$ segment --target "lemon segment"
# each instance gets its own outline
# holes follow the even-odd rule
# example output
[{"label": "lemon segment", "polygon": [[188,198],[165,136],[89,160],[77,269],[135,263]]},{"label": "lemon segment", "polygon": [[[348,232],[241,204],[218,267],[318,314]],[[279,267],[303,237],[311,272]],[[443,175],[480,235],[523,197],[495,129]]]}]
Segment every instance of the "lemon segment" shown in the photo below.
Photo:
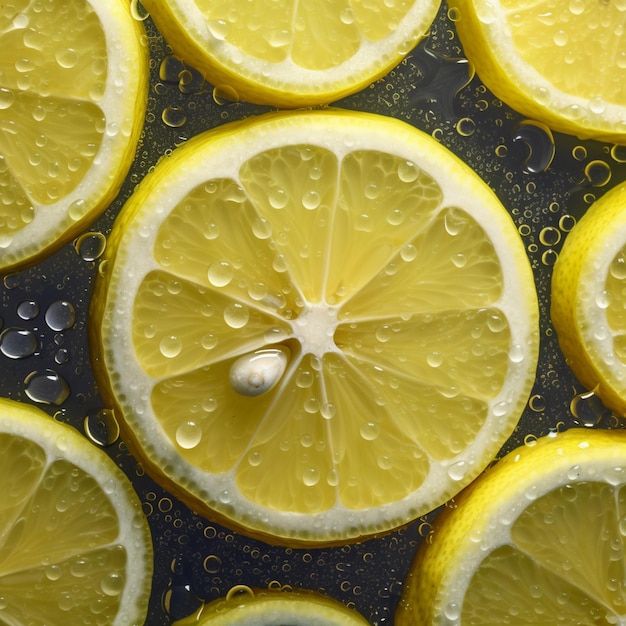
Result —
[{"label": "lemon segment", "polygon": [[142,624],[146,615],[152,575],[152,547],[149,531],[138,499],[127,479],[110,460],[72,429],[55,421],[37,409],[8,400],[0,399],[0,471],[5,483],[3,502],[0,518],[0,592],[3,619],[10,623],[28,623],[65,624],[69,612],[77,622],[86,624],[98,620],[117,625]]},{"label": "lemon segment", "polygon": [[478,75],[495,95],[522,114],[546,124],[554,130],[578,136],[622,143],[626,132],[626,108],[623,103],[626,90],[626,45],[623,38],[626,16],[623,5],[618,2],[599,3],[592,0],[520,2],[512,0],[454,0],[450,6],[465,53],[474,65]]},{"label": "lemon segment", "polygon": [[455,499],[454,506],[444,511],[435,522],[431,539],[421,547],[414,562],[395,619],[399,626],[426,624],[440,625],[499,623],[545,624],[550,623],[622,623],[625,616],[622,593],[619,586],[624,570],[623,533],[625,476],[623,466],[626,450],[626,434],[621,431],[591,431],[587,429],[573,429],[514,450],[488,470]]},{"label": "lemon segment", "polygon": [[399,63],[406,54],[427,34],[439,8],[440,0],[406,0],[386,3],[358,0],[294,2],[290,0],[268,3],[263,0],[243,1],[172,0],[162,1],[147,0],[143,3],[175,53],[204,73],[213,85],[234,94],[242,100],[288,108],[328,103],[358,90],[373,82]]},{"label": "lemon segment", "polygon": [[620,415],[626,415],[626,321],[624,313],[624,285],[626,277],[626,185],[620,184],[596,201],[568,235],[555,265],[552,283],[552,295],[551,314],[561,347],[571,368],[583,385],[597,393],[607,406]]},{"label": "lemon segment", "polygon": [[0,187],[2,194],[0,209],[0,271],[7,272],[38,259],[41,255],[71,239],[114,198],[134,157],[135,146],[142,127],[147,85],[147,61],[140,24],[131,17],[128,6],[120,0],[96,4],[86,0],[69,3],[56,0],[43,10],[37,3],[14,3],[4,11],[0,24],[0,44],[3,50],[0,69]]},{"label": "lemon segment", "polygon": [[485,466],[514,428],[533,382],[537,356],[537,300],[528,259],[511,219],[491,191],[465,166],[430,137],[401,122],[374,115],[337,111],[274,114],[217,129],[192,140],[147,177],[120,215],[109,241],[107,264],[95,287],[91,331],[100,386],[127,426],[129,440],[161,480],[208,515],[275,541],[334,543],[392,529],[445,502]]},{"label": "lemon segment", "polygon": [[356,611],[348,608],[337,601],[319,593],[306,590],[282,590],[278,589],[254,590],[244,586],[239,586],[234,588],[224,597],[204,605],[195,613],[184,619],[175,622],[173,626],[271,626],[277,624],[287,624],[291,626],[368,626],[369,622]]}]

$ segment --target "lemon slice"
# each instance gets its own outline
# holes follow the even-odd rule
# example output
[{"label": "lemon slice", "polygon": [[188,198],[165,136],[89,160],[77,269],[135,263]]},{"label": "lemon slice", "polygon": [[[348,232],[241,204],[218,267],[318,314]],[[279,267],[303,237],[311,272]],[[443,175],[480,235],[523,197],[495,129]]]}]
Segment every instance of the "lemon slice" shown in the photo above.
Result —
[{"label": "lemon slice", "polygon": [[626,13],[623,2],[599,2],[595,0],[574,0],[566,1],[544,0],[451,0],[450,10],[465,52],[475,67],[477,74],[495,95],[522,114],[543,122],[554,130],[579,136],[623,143],[626,133],[626,45],[623,34],[626,23]]},{"label": "lemon slice", "polygon": [[142,125],[147,93],[147,56],[141,38],[142,26],[130,16],[129,3],[124,1],[52,0],[43,7],[39,3],[20,0],[3,5],[0,14],[0,197],[0,272],[5,273],[37,260],[43,254],[68,241],[97,216],[116,195],[131,164]]},{"label": "lemon slice", "polygon": [[310,0],[306,2],[282,0],[269,3],[264,0],[144,0],[144,4],[159,29],[176,54],[206,74],[207,79],[226,97],[288,108],[327,103],[363,88],[392,69],[427,33],[440,5],[440,0],[408,0],[400,2],[382,2]]},{"label": "lemon slice", "polygon": [[376,115],[331,110],[276,114],[225,126],[191,140],[148,176],[121,212],[109,241],[107,263],[96,285],[92,303],[93,346],[101,388],[128,428],[128,439],[151,470],[197,509],[251,533],[288,542],[339,542],[389,530],[441,504],[485,467],[513,430],[533,383],[537,354],[537,300],[528,260],[514,224],[489,188],[475,174],[429,136],[404,123]]},{"label": "lemon slice", "polygon": [[185,619],[175,622],[173,626],[272,626],[285,624],[291,626],[368,626],[369,622],[357,612],[322,594],[305,590],[292,591],[274,590],[253,590],[245,586],[237,586],[231,590],[227,596],[202,606],[199,611]]},{"label": "lemon slice", "polygon": [[571,368],[582,384],[599,395],[606,405],[622,416],[626,414],[626,288],[626,184],[622,183],[596,201],[568,235],[555,265],[552,281],[552,295],[551,314],[561,347]]},{"label": "lemon slice", "polygon": [[624,539],[626,472],[626,432],[575,429],[537,440],[536,444],[512,451],[455,499],[454,507],[443,512],[436,521],[430,545],[423,543],[412,566],[395,619],[397,626],[492,624],[623,624],[626,619],[622,584],[625,566]]},{"label": "lemon slice", "polygon": [[0,511],[0,621],[4,624],[37,624],[64,625],[69,621],[76,624],[109,624],[123,626],[143,624],[147,611],[152,571],[152,546],[149,531],[139,501],[128,480],[110,459],[70,427],[54,420],[35,407],[0,398],[0,472],[3,496]]}]

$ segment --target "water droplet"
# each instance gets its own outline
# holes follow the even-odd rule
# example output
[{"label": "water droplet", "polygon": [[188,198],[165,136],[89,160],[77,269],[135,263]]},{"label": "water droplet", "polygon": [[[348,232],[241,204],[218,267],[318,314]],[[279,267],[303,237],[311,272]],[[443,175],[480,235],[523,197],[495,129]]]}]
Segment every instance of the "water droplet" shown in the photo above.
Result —
[{"label": "water droplet", "polygon": [[113,411],[109,409],[104,409],[88,414],[84,420],[84,429],[87,436],[95,443],[102,446],[106,446],[114,444],[119,438],[120,434],[120,428]]},{"label": "water droplet", "polygon": [[460,119],[457,123],[455,128],[459,135],[467,137],[473,135],[476,129],[476,123],[470,117],[465,117]]},{"label": "water droplet", "polygon": [[187,117],[182,106],[177,105],[168,105],[162,112],[161,117],[162,121],[168,126],[174,128],[182,127],[187,122]]},{"label": "water droplet", "polygon": [[15,98],[13,91],[2,87],[0,87],[0,110],[4,110],[9,108],[14,102]]},{"label": "water droplet", "polygon": [[89,262],[94,261],[101,257],[106,248],[106,238],[102,233],[96,232],[89,232],[83,234],[75,240],[73,244],[76,252],[84,261]]},{"label": "water droplet", "polygon": [[307,486],[314,486],[319,483],[320,477],[320,473],[318,469],[314,468],[309,468],[304,472],[302,477],[303,483]]},{"label": "water droplet", "polygon": [[454,463],[448,467],[447,472],[449,476],[452,480],[458,481],[463,479],[468,471],[468,467],[466,461],[459,461]]},{"label": "water droplet", "polygon": [[380,427],[377,423],[371,422],[367,422],[369,423],[362,424],[359,431],[361,436],[364,440],[371,441],[375,440],[379,436],[380,432]]},{"label": "water droplet", "polygon": [[418,178],[420,171],[418,166],[414,162],[410,161],[404,161],[398,164],[397,174],[399,178],[402,182],[408,183],[413,182]]},{"label": "water droplet", "polygon": [[102,590],[105,595],[113,597],[120,595],[126,586],[125,578],[119,574],[115,573],[109,573],[102,579],[100,584]]},{"label": "water droplet", "polygon": [[257,238],[262,240],[271,237],[272,233],[272,226],[271,222],[264,217],[259,216],[252,225],[252,229],[253,233]]},{"label": "water droplet", "polygon": [[208,270],[208,279],[211,284],[216,287],[223,287],[229,284],[232,280],[234,276],[234,269],[228,261],[222,260],[211,264]]},{"label": "water droplet", "polygon": [[19,317],[23,320],[32,320],[36,318],[39,314],[40,309],[39,305],[36,301],[32,300],[26,300],[19,303],[17,307],[17,313]]},{"label": "water droplet", "polygon": [[611,179],[612,175],[611,167],[604,161],[600,160],[592,160],[585,166],[584,173],[588,181],[595,187],[601,187],[607,185]]},{"label": "water droplet", "polygon": [[17,359],[25,358],[35,353],[37,349],[38,345],[37,337],[32,331],[19,328],[6,328],[0,335],[0,352],[8,358]]},{"label": "water droplet", "polygon": [[58,332],[69,329],[74,325],[76,312],[74,306],[68,301],[61,300],[52,303],[45,312],[45,320],[48,326],[53,330]]},{"label": "water droplet", "polygon": [[62,67],[68,69],[74,67],[77,63],[79,58],[78,54],[75,49],[71,48],[59,48],[55,54],[55,58],[58,64]]},{"label": "water droplet", "polygon": [[523,169],[530,173],[538,173],[546,171],[552,162],[555,154],[555,144],[553,135],[550,129],[546,126],[538,122],[526,120],[522,122],[518,127],[513,137],[513,142],[523,141],[526,146],[528,152],[523,164]]},{"label": "water droplet", "polygon": [[235,303],[226,307],[223,314],[224,320],[229,327],[236,329],[242,328],[249,322],[249,311],[248,307],[240,303]]},{"label": "water droplet", "polygon": [[182,342],[177,336],[171,335],[162,338],[159,344],[159,349],[162,355],[167,358],[175,358],[181,353],[182,349]]},{"label": "water droplet", "polygon": [[609,270],[611,276],[621,281],[626,279],[626,256],[623,251],[620,251],[615,257],[611,263]]},{"label": "water droplet", "polygon": [[246,396],[258,396],[272,389],[281,379],[287,366],[290,354],[288,349],[282,345],[278,347],[262,349],[240,357],[231,365],[229,377],[230,384],[235,391]]},{"label": "water droplet", "polygon": [[52,370],[46,369],[43,373],[36,371],[31,372],[24,380],[26,395],[32,400],[44,404],[49,404],[60,405],[69,397],[70,391],[69,387],[65,379]]},{"label": "water droplet", "polygon": [[203,563],[203,567],[206,572],[211,574],[215,574],[219,572],[222,568],[222,561],[220,557],[216,555],[209,555],[204,559]]},{"label": "water droplet", "polygon": [[268,198],[270,205],[275,209],[283,209],[287,205],[289,198],[288,194],[282,188],[275,187],[269,192]]},{"label": "water droplet", "polygon": [[305,193],[302,198],[302,203],[305,209],[310,210],[314,210],[319,207],[321,202],[321,198],[319,192],[313,190]]},{"label": "water droplet", "polygon": [[540,232],[539,237],[540,242],[544,245],[549,246],[553,246],[559,243],[561,239],[561,232],[556,228],[549,226],[543,228]]},{"label": "water droplet", "polygon": [[570,408],[576,424],[591,428],[598,425],[604,417],[610,415],[610,413],[603,404],[598,396],[592,391],[587,391],[575,395],[570,402]]},{"label": "water droplet", "polygon": [[180,424],[177,429],[175,435],[177,444],[182,448],[187,449],[191,449],[197,446],[200,442],[202,438],[202,430],[198,424],[190,420]]}]

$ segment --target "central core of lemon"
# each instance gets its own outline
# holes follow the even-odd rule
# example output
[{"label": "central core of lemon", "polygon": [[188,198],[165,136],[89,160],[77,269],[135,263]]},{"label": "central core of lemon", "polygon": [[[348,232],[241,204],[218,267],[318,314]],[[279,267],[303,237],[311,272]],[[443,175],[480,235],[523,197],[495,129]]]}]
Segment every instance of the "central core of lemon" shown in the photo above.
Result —
[{"label": "central core of lemon", "polygon": [[326,353],[339,351],[334,340],[334,336],[338,323],[338,309],[326,303],[309,304],[292,323],[293,333],[300,343],[304,354],[311,353],[319,357]]}]

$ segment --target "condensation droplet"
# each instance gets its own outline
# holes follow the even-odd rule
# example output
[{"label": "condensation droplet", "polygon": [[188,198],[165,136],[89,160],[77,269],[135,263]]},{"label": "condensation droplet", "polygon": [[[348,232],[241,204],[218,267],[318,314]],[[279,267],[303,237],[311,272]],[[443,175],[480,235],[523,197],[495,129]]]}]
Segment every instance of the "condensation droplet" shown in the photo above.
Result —
[{"label": "condensation droplet", "polygon": [[109,409],[104,409],[88,414],[84,419],[84,430],[89,439],[98,445],[103,446],[108,446],[113,444],[119,439],[120,433],[120,428],[113,411]]},{"label": "condensation droplet", "polygon": [[69,301],[61,300],[52,303],[47,309],[45,315],[45,320],[48,326],[53,330],[58,332],[69,329],[74,325],[76,313],[73,305]]},{"label": "condensation droplet", "polygon": [[76,252],[83,261],[89,262],[94,261],[101,257],[106,248],[106,238],[102,233],[96,232],[89,232],[83,234],[75,240],[73,244]]},{"label": "condensation droplet", "polygon": [[18,328],[6,328],[0,335],[0,352],[5,356],[12,359],[21,359],[30,356],[36,352],[38,345],[38,341],[36,335],[30,330]]},{"label": "condensation droplet", "polygon": [[17,313],[19,317],[23,320],[33,320],[39,315],[40,309],[39,305],[36,301],[32,300],[24,300],[19,303],[17,307]]},{"label": "condensation droplet", "polygon": [[234,276],[234,270],[232,266],[228,261],[222,260],[211,264],[208,270],[208,279],[211,284],[216,287],[223,287],[229,284],[232,280]]},{"label": "condensation droplet", "polygon": [[159,349],[162,355],[167,358],[175,358],[181,353],[182,349],[182,342],[177,336],[171,335],[162,338],[159,344]]},{"label": "condensation droplet", "polygon": [[233,303],[225,308],[223,314],[224,320],[229,327],[236,329],[243,328],[248,323],[250,314],[248,307],[240,303]]},{"label": "condensation droplet", "polygon": [[200,442],[202,438],[202,428],[195,422],[191,420],[179,424],[175,435],[177,444],[182,448],[187,449],[191,449],[197,446]]},{"label": "condensation droplet", "polygon": [[24,380],[26,395],[36,403],[60,405],[69,397],[70,391],[69,386],[65,380],[53,370],[48,369],[43,372],[35,371],[31,372]]}]

